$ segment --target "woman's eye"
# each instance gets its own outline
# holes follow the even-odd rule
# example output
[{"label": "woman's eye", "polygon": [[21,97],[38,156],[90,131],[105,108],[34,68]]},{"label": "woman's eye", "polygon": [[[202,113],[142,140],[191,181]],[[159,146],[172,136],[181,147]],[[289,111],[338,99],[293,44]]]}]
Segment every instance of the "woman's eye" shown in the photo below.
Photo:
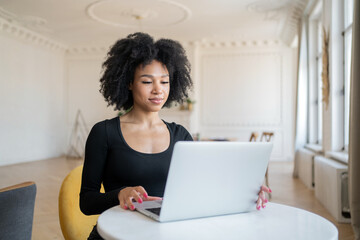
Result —
[{"label": "woman's eye", "polygon": [[170,82],[166,81],[163,81],[162,84],[168,84]]},{"label": "woman's eye", "polygon": [[151,84],[153,82],[147,81],[142,81],[143,84]]}]

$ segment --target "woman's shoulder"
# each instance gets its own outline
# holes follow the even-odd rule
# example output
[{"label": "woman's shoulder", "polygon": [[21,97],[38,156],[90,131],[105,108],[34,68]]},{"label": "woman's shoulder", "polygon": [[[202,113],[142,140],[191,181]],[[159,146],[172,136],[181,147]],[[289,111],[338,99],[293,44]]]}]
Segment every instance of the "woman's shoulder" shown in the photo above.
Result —
[{"label": "woman's shoulder", "polygon": [[118,117],[115,117],[111,119],[106,119],[98,122],[94,124],[93,128],[92,126],[92,131],[106,131],[107,129],[116,128],[118,121]]},{"label": "woman's shoulder", "polygon": [[164,121],[168,126],[170,130],[173,134],[175,139],[184,140],[192,140],[191,134],[188,131],[185,127],[180,124],[178,124],[174,122],[169,123],[169,122]]},{"label": "woman's shoulder", "polygon": [[179,131],[186,130],[183,126],[174,122],[171,122],[171,123],[164,120],[163,120],[168,126],[172,131]]}]

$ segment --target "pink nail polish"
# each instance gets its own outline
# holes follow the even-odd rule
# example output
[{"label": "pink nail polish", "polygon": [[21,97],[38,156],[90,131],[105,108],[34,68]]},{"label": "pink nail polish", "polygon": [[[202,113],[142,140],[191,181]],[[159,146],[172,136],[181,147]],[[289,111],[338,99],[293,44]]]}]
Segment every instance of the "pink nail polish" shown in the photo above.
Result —
[{"label": "pink nail polish", "polygon": [[138,202],[141,203],[143,202],[141,198],[139,198]]},{"label": "pink nail polish", "polygon": [[260,206],[255,207],[258,209],[256,210],[260,210]]},{"label": "pink nail polish", "polygon": [[148,195],[145,193],[142,195],[146,198],[148,198]]},{"label": "pink nail polish", "polygon": [[124,209],[127,210],[129,208],[126,206],[124,206]]},{"label": "pink nail polish", "polygon": [[268,203],[268,200],[266,198],[264,202],[267,203]]},{"label": "pink nail polish", "polygon": [[267,206],[265,205],[261,206],[264,208]]},{"label": "pink nail polish", "polygon": [[269,187],[269,191],[271,194],[272,191]]},{"label": "pink nail polish", "polygon": [[136,209],[135,208],[132,204],[131,209],[132,210]]}]

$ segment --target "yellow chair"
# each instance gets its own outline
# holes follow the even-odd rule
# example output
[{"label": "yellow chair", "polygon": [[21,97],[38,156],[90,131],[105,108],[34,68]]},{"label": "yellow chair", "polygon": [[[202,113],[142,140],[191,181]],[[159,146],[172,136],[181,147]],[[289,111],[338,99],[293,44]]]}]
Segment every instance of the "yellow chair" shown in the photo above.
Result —
[{"label": "yellow chair", "polygon": [[[87,239],[89,235],[97,221],[99,215],[86,216],[82,213],[79,206],[79,196],[81,184],[81,178],[83,166],[81,165],[72,170],[67,176],[64,180],[61,187],[59,195],[59,217],[61,229],[65,240],[78,240]],[[101,188],[101,192],[105,192],[103,186]]]}]

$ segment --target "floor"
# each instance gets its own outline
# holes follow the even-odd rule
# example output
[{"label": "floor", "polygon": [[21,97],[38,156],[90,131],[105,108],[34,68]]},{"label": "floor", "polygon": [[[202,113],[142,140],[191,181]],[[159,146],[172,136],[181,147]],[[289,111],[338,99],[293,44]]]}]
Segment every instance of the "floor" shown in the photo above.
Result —
[{"label": "floor", "polygon": [[[37,194],[35,207],[33,231],[33,235],[32,239],[36,240],[49,239],[63,239],[58,218],[58,194],[62,181],[70,170],[82,164],[82,159],[76,159],[56,158],[52,159],[0,167],[0,188],[26,181],[35,181],[37,185]],[[334,219],[315,197],[313,190],[308,189],[299,179],[292,179],[293,162],[271,162],[269,168],[269,180],[270,186],[273,192],[271,201],[301,208],[318,214],[326,218],[335,224],[339,231],[339,240],[346,240],[354,239],[353,231],[350,224],[337,224]]]}]

